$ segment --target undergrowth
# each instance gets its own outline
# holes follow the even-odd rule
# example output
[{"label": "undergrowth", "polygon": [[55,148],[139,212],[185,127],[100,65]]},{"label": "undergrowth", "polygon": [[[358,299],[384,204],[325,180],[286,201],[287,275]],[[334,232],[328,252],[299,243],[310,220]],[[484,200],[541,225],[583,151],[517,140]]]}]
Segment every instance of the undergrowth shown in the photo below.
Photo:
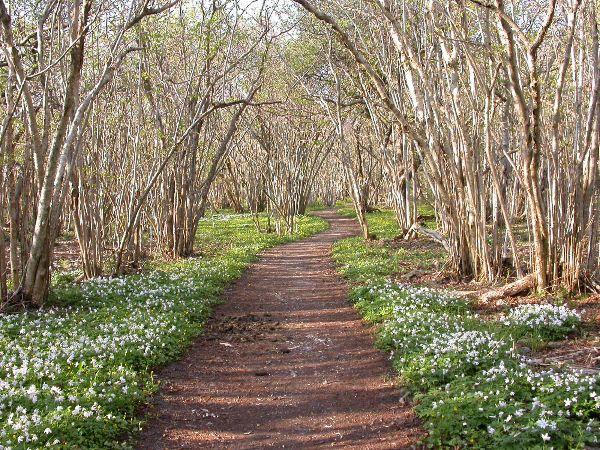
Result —
[{"label": "undergrowth", "polygon": [[[426,443],[434,448],[580,448],[597,443],[600,435],[600,377],[565,368],[537,367],[517,350],[525,343],[531,348],[540,347],[549,340],[560,340],[577,329],[581,320],[577,312],[562,305],[529,305],[509,309],[496,321],[482,320],[471,308],[469,302],[444,291],[395,283],[391,280],[405,257],[426,267],[432,255],[418,250],[402,249],[403,253],[383,242],[375,243],[351,237],[335,244],[333,254],[342,275],[354,284],[350,298],[365,320],[378,326],[378,346],[389,352],[400,381],[415,394],[416,410],[428,432]],[[368,214],[369,224],[385,238],[394,232],[395,220],[392,212],[384,210]],[[352,217],[353,211],[346,208],[343,213]]]}]

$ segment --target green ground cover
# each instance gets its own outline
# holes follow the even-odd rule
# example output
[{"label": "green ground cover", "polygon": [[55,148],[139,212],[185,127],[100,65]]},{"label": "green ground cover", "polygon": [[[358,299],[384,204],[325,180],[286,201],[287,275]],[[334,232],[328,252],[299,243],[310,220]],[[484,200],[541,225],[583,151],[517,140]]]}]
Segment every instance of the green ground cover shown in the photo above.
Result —
[{"label": "green ground cover", "polygon": [[108,279],[97,279],[79,284],[74,283],[71,275],[56,277],[53,294],[54,306],[41,310],[0,316],[0,450],[48,447],[57,448],[126,448],[127,435],[139,426],[140,418],[136,416],[137,407],[157,388],[152,376],[152,369],[173,359],[198,335],[225,286],[238,277],[263,249],[327,229],[326,222],[315,217],[300,217],[298,233],[291,237],[257,232],[250,215],[215,215],[201,222],[196,240],[200,256],[176,262],[154,262],[140,274]]},{"label": "green ground cover", "polygon": [[[418,249],[397,249],[383,242],[366,242],[359,238],[350,238],[335,243],[333,254],[341,274],[352,283],[351,299],[365,320],[378,326],[378,345],[390,353],[400,382],[415,394],[416,410],[428,432],[427,443],[436,448],[580,448],[597,443],[600,435],[600,377],[568,369],[534,367],[518,350],[523,342],[532,348],[550,340],[558,340],[577,330],[581,318],[576,311],[559,304],[525,305],[506,310],[497,321],[483,320],[473,311],[468,301],[458,298],[450,292],[399,284],[393,281],[393,276],[406,259],[425,267],[441,255]],[[389,240],[397,231],[392,211],[384,210],[368,214],[369,224],[375,234]],[[341,214],[352,216],[354,211],[341,204]]]}]

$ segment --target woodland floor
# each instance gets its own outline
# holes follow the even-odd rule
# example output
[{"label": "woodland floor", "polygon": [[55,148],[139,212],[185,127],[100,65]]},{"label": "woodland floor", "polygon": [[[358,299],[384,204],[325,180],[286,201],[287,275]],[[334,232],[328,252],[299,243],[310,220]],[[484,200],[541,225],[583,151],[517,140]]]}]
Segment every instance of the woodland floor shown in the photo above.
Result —
[{"label": "woodland floor", "polygon": [[410,406],[393,384],[390,365],[385,355],[374,348],[372,335],[347,300],[348,286],[336,273],[331,257],[331,244],[337,240],[357,234],[359,229],[353,219],[343,218],[330,211],[318,213],[332,225],[329,230],[299,242],[283,245],[267,251],[225,292],[223,304],[217,308],[204,333],[180,360],[159,371],[160,389],[148,409],[148,421],[138,440],[139,449],[192,448],[307,448],[339,446],[344,448],[387,449],[415,447],[424,433]]}]

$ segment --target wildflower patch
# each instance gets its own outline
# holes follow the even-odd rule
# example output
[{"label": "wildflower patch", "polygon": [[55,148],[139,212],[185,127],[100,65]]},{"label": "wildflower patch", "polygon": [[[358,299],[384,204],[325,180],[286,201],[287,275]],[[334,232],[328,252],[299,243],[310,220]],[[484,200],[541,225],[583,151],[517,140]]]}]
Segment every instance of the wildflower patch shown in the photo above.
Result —
[{"label": "wildflower patch", "polygon": [[99,278],[77,285],[70,282],[55,288],[54,297],[72,304],[36,311],[0,316],[0,450],[47,447],[58,448],[121,448],[126,435],[140,423],[135,413],[137,407],[156,388],[151,373],[153,368],[169,361],[178,355],[202,329],[223,288],[242,273],[243,269],[266,247],[315,233],[326,228],[326,222],[316,218],[299,218],[299,233],[291,237],[257,232],[250,217],[244,216],[212,217],[201,222],[198,238],[207,254],[213,245],[215,253],[166,264],[155,264],[155,268],[142,274],[115,278]]},{"label": "wildflower patch", "polygon": [[[522,340],[538,342],[561,339],[576,329],[581,320],[578,312],[563,305],[522,305],[511,309],[496,321],[481,320],[470,308],[468,302],[444,291],[394,283],[381,277],[381,269],[369,275],[369,267],[384,267],[387,261],[390,273],[397,261],[380,251],[381,260],[369,264],[353,264],[353,250],[343,242],[334,246],[334,259],[341,265],[343,274],[352,281],[362,284],[352,289],[351,300],[366,320],[378,325],[378,346],[390,353],[395,368],[403,381],[415,394],[417,412],[428,430],[428,443],[434,447],[523,448],[581,448],[587,445],[597,445],[600,432],[600,377],[565,368],[544,370],[528,365],[526,358],[518,353],[516,343]],[[369,244],[353,242],[358,247],[354,253],[355,258],[366,253],[360,248]]]}]

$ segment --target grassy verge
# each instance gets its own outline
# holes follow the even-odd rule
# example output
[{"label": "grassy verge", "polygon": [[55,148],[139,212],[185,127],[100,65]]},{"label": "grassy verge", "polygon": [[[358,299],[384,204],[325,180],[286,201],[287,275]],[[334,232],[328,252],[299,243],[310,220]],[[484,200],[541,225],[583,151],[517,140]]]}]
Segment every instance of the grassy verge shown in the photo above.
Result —
[{"label": "grassy verge", "polygon": [[215,216],[201,222],[197,240],[202,256],[172,263],[155,263],[143,274],[111,279],[97,279],[78,285],[63,279],[55,289],[55,298],[63,304],[39,311],[10,315],[0,315],[0,449],[51,448],[118,448],[127,447],[118,439],[138,427],[139,421],[135,416],[136,407],[156,388],[152,375],[152,368],[172,360],[198,335],[224,287],[239,276],[260,251],[268,247],[313,234],[326,228],[328,224],[314,216],[299,219],[299,231],[293,238],[257,233],[249,216]]},{"label": "grassy verge", "polygon": [[[394,212],[388,209],[382,209],[367,214],[370,232],[379,239],[371,242],[367,242],[359,236],[340,241],[334,246],[336,260],[342,275],[352,281],[361,283],[383,281],[400,271],[401,266],[417,267],[427,269],[444,262],[445,258],[443,250],[434,248],[414,248],[397,245],[393,240],[398,237],[400,230],[396,221]],[[357,217],[351,204],[344,202],[337,203],[337,209],[340,214],[347,217]],[[432,214],[428,206],[421,206],[420,214],[429,216]],[[431,223],[426,223],[429,227],[434,228]]]},{"label": "grassy verge", "polygon": [[[395,249],[384,242],[366,243],[359,239],[353,238],[338,242],[334,247],[334,257],[343,275],[355,284],[350,298],[366,320],[378,325],[378,346],[390,352],[401,382],[415,393],[416,409],[428,431],[427,443],[434,447],[505,448],[582,448],[587,444],[595,445],[600,435],[600,377],[565,369],[533,366],[526,355],[530,349],[549,341],[562,339],[579,325],[580,317],[576,312],[560,305],[525,305],[506,310],[496,321],[483,320],[475,314],[468,302],[447,292],[394,283],[392,279],[404,257],[425,267],[436,256],[419,250]],[[367,215],[371,225],[383,236],[393,235],[394,219],[390,212],[383,211]]]}]

